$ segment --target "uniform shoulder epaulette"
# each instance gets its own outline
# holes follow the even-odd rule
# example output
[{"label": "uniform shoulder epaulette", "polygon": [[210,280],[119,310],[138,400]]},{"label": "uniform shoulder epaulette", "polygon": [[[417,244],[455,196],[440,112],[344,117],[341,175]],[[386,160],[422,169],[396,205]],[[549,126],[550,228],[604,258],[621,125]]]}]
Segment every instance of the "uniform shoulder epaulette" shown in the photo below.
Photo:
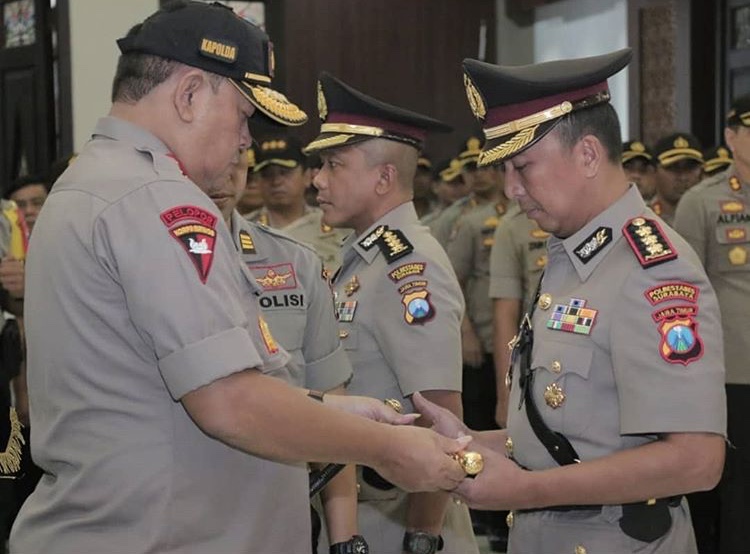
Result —
[{"label": "uniform shoulder epaulette", "polygon": [[641,217],[637,217],[628,221],[623,227],[622,231],[642,267],[647,268],[678,258],[678,254],[656,220]]},{"label": "uniform shoulder epaulette", "polygon": [[380,225],[366,237],[359,241],[359,246],[366,250],[368,250],[377,245],[383,254],[388,264],[393,262],[409,254],[414,250],[413,246],[399,229],[391,229],[386,225]]}]

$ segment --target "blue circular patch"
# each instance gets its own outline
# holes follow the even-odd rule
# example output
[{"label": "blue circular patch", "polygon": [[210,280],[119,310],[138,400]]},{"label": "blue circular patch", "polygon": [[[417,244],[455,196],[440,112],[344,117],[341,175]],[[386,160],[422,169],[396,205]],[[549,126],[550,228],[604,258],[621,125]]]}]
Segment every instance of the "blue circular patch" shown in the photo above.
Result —
[{"label": "blue circular patch", "polygon": [[410,301],[407,307],[408,313],[415,319],[422,319],[428,317],[430,314],[430,309],[431,307],[428,301],[422,298],[417,298]]},{"label": "blue circular patch", "polygon": [[696,341],[694,332],[690,327],[683,325],[676,325],[667,332],[666,341],[670,348],[677,353],[684,353],[690,351],[694,346]]}]

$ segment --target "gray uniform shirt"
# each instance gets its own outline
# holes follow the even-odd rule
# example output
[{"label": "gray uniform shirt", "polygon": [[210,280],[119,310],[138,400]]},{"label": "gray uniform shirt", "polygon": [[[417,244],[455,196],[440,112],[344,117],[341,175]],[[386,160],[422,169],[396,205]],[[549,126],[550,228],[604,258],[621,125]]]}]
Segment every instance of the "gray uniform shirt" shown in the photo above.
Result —
[{"label": "gray uniform shirt", "polygon": [[525,311],[533,300],[537,285],[547,262],[546,240],[550,235],[539,228],[535,221],[528,218],[520,209],[517,203],[512,203],[496,229],[490,259],[490,270],[489,293],[490,298],[518,299],[523,301],[522,308]]},{"label": "gray uniform shirt", "polygon": [[[461,391],[461,355],[460,324],[464,309],[463,297],[456,276],[444,251],[425,227],[419,224],[413,204],[409,202],[394,208],[359,237],[352,236],[345,242],[342,253],[343,265],[334,282],[339,320],[340,336],[354,368],[354,375],[348,389],[351,393],[383,399],[394,398],[403,403],[405,413],[414,410],[409,396],[417,391],[432,390]],[[372,552],[400,552],[405,526],[407,495],[401,490],[380,491],[360,481],[359,529],[368,541]],[[450,503],[443,530],[447,553],[468,553],[477,551],[466,507]]]},{"label": "gray uniform shirt", "polygon": [[[351,234],[349,230],[333,228],[322,222],[322,212],[319,208],[307,206],[305,215],[286,226],[282,230],[297,240],[310,245],[317,253],[327,270],[332,274],[341,266],[341,245],[345,237]],[[246,216],[248,220],[268,225],[268,214],[264,207]]]},{"label": "gray uniform shirt", "polygon": [[462,284],[467,306],[467,314],[473,325],[481,342],[483,350],[488,353],[493,352],[493,307],[489,299],[490,255],[493,246],[495,232],[506,210],[502,203],[489,203],[477,207],[466,214],[456,222],[456,230],[446,246],[446,252],[456,273],[458,280]]},{"label": "gray uniform shirt", "polygon": [[[270,373],[286,364],[290,356],[276,344],[262,320],[248,282],[254,280],[240,261],[229,232],[213,202],[182,174],[178,164],[159,140],[141,128],[109,116],[98,122],[93,138],[55,186],[36,225],[27,262],[26,320],[33,456],[46,473],[24,505],[11,534],[12,553],[112,553],[302,552],[309,548],[309,509],[305,466],[281,464],[248,455],[204,435],[177,401],[190,391],[251,366]],[[291,532],[288,521],[297,522]]]},{"label": "gray uniform shirt", "polygon": [[685,193],[678,206],[674,223],[674,227],[695,250],[716,292],[721,310],[726,362],[726,382],[733,384],[750,384],[750,370],[747,363],[747,355],[750,350],[750,263],[750,188],[735,177],[734,167],[730,166],[726,171],[708,178]]},{"label": "gray uniform shirt", "polygon": [[441,245],[445,246],[449,241],[455,228],[457,220],[478,206],[475,199],[469,195],[458,200],[443,210],[435,219],[430,222],[429,227],[433,235]]},{"label": "gray uniform shirt", "polygon": [[274,338],[292,355],[294,362],[280,368],[278,376],[297,386],[324,391],[338,387],[351,378],[352,368],[339,340],[332,293],[328,280],[324,274],[321,262],[314,250],[279,231],[248,221],[235,212],[232,217],[232,232],[235,244],[249,270],[254,276],[261,308]]},{"label": "gray uniform shirt", "polygon": [[[646,207],[634,185],[626,194],[574,235],[563,240],[553,237],[548,242],[549,260],[532,320],[534,335],[531,368],[535,368],[532,394],[546,426],[566,436],[583,462],[653,441],[660,433],[704,432],[725,435],[726,419],[721,329],[716,297],[697,257],[685,241]],[[618,505],[599,514],[583,516],[580,512],[540,512],[517,515],[511,534],[511,551],[530,553],[572,552],[577,544],[594,551],[621,552],[639,551],[646,546],[625,536],[618,526]],[[508,426],[514,460],[528,469],[539,470],[558,466],[531,429],[521,398],[519,359],[514,360]],[[670,553],[695,551],[685,500],[681,506],[672,509],[673,525],[667,536],[644,551]],[[624,230],[631,225],[633,242],[648,256],[661,251],[660,264],[643,267]]]}]

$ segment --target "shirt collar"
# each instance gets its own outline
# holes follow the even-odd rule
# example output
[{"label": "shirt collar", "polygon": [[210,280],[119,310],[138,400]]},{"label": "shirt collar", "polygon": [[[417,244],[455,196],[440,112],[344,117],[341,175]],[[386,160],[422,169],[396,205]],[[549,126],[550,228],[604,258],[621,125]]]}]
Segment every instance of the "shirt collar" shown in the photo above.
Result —
[{"label": "shirt collar", "polygon": [[99,119],[92,134],[93,137],[100,136],[133,144],[136,149],[162,153],[166,154],[170,151],[163,142],[144,128],[122,119],[112,116],[106,116]]},{"label": "shirt collar", "polygon": [[586,280],[622,237],[621,231],[627,221],[637,216],[643,215],[647,208],[636,186],[631,184],[625,194],[574,234],[564,239],[552,236],[549,240],[550,251],[561,246],[564,250],[582,281]]},{"label": "shirt collar", "polygon": [[394,208],[388,212],[362,234],[355,237],[353,233],[344,241],[342,248],[342,255],[346,258],[351,255],[350,250],[354,250],[367,264],[372,264],[375,259],[380,252],[380,249],[375,247],[365,248],[359,243],[381,226],[385,225],[392,229],[398,229],[408,225],[412,225],[418,223],[418,218],[413,204],[410,200]]}]

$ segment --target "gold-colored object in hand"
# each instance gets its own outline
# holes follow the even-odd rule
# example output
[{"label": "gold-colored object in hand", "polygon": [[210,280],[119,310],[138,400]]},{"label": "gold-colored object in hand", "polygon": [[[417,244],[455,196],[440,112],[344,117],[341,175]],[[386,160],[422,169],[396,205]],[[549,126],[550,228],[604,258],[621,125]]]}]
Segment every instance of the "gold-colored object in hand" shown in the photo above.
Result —
[{"label": "gold-colored object in hand", "polygon": [[399,400],[394,399],[390,398],[384,400],[384,403],[395,411],[400,414],[403,413],[403,409],[402,405]]},{"label": "gold-colored object in hand", "polygon": [[453,458],[459,463],[467,474],[467,475],[474,476],[481,472],[484,464],[482,456],[480,453],[472,451],[466,451],[453,454]]}]

